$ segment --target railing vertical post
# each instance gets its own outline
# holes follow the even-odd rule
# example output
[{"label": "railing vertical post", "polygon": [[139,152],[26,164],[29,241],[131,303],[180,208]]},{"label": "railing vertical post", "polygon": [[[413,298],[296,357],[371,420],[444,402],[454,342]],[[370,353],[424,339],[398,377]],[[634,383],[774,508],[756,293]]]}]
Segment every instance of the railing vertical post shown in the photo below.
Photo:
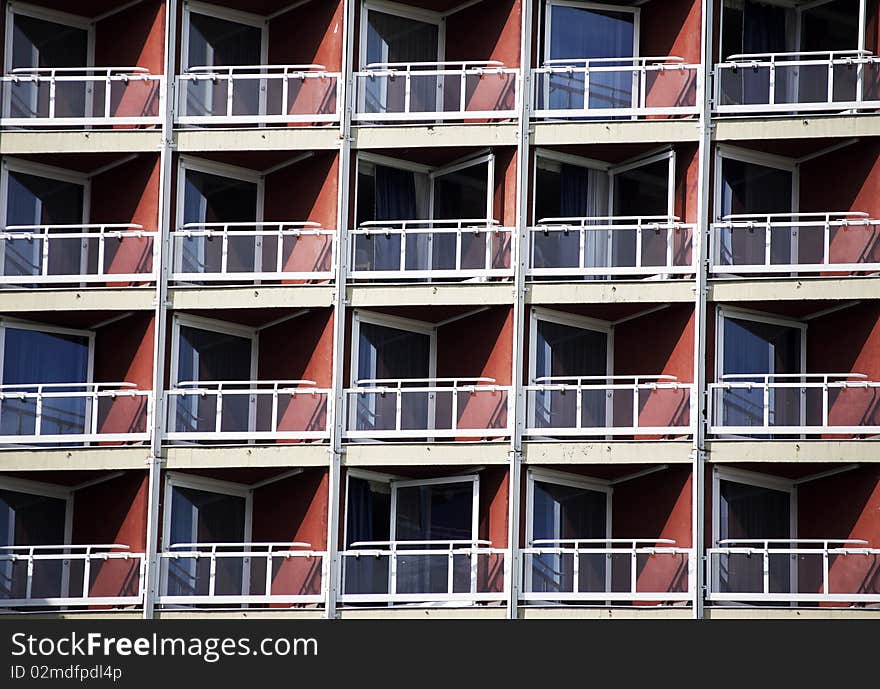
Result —
[{"label": "railing vertical post", "polygon": [[637,593],[638,567],[638,563],[637,542],[634,541],[631,553],[630,554],[630,589],[632,594]]},{"label": "railing vertical post", "polygon": [[[640,386],[637,378],[635,381],[632,390],[632,427],[636,430],[639,426],[640,392]],[[612,398],[612,411],[613,409],[613,396]]]},{"label": "railing vertical post", "polygon": [[[56,73],[54,70],[50,72],[48,112],[48,117],[54,120],[56,108],[55,104],[56,96]],[[37,86],[37,90],[39,90],[39,79],[36,80]]]},{"label": "railing vertical post", "polygon": [[769,543],[765,541],[762,556],[762,563],[763,569],[762,573],[763,577],[763,592],[766,596],[770,591],[770,563],[769,559],[770,555],[769,550]]},{"label": "railing vertical post", "polygon": [[[407,64],[404,74],[404,104],[403,113],[410,113],[411,101],[411,81],[412,75],[411,70],[411,66]],[[387,77],[390,84],[392,79],[391,75]]]},{"label": "railing vertical post", "polygon": [[[447,555],[447,593],[451,595],[454,591],[454,544],[450,543]],[[430,554],[426,557],[432,557]]]},{"label": "railing vertical post", "polygon": [[[89,420],[89,430],[92,436],[97,436],[98,432],[99,400],[100,400],[99,389],[97,386],[91,391],[90,398],[90,403],[88,406],[90,409],[91,417]],[[115,399],[115,397],[111,397],[111,399]]]},{"label": "railing vertical post", "polygon": [[[273,385],[272,396],[271,421],[270,428],[272,432],[277,432],[278,424],[278,385],[277,383]],[[291,397],[293,397],[295,393],[291,393]]]},{"label": "railing vertical post", "polygon": [[[97,271],[97,275],[101,276],[105,275],[105,265],[104,265],[106,249],[106,239],[105,228],[103,227],[99,229],[97,238],[98,242]],[[120,244],[124,241],[120,236]],[[88,250],[88,245],[85,246],[86,250]],[[89,242],[88,238],[84,241]]]},{"label": "railing vertical post", "polygon": [[[276,261],[276,271],[279,275],[283,272],[284,268],[283,254],[284,248],[284,227],[283,223],[279,223],[277,232]],[[294,242],[298,241],[299,236],[294,233]],[[295,250],[295,244],[293,250]]]},{"label": "railing vertical post", "polygon": [[222,428],[223,395],[222,384],[218,384],[216,397],[215,418],[215,432],[220,432]]},{"label": "railing vertical post", "polygon": [[[216,544],[211,546],[210,556],[209,585],[208,595],[212,597],[215,595],[216,585],[216,566],[217,548]],[[198,568],[199,557],[195,557],[196,565],[196,572]]]},{"label": "railing vertical post", "polygon": [[[576,541],[574,544],[573,553],[573,578],[572,593],[579,593],[580,589],[580,543]],[[560,558],[560,570],[562,570],[562,563]],[[560,555],[564,554],[560,547]]]},{"label": "railing vertical post", "polygon": [[832,54],[832,59],[830,59],[828,64],[827,85],[827,93],[828,103],[831,104],[834,102],[834,72],[835,66]]},{"label": "railing vertical post", "polygon": [[43,398],[42,387],[37,387],[35,411],[35,422],[34,435],[38,437],[41,435],[42,429],[42,416]]},{"label": "railing vertical post", "polygon": [[823,239],[823,264],[826,265],[830,263],[830,256],[831,228],[830,217],[826,217],[826,221],[824,226]]},{"label": "railing vertical post", "polygon": [[[467,64],[461,66],[460,87],[460,96],[459,111],[463,114],[466,110],[467,104],[466,100],[467,72]],[[440,79],[444,79],[444,76],[440,75]],[[441,111],[446,109],[444,107]]]},{"label": "railing vertical post", "polygon": [[402,430],[402,396],[403,392],[401,387],[402,383],[398,383],[395,393],[395,430],[399,431]]},{"label": "railing vertical post", "polygon": [[[829,388],[828,379],[824,378],[822,385],[822,418],[821,420],[823,428],[828,428],[830,424],[829,413]],[[805,426],[807,419],[803,419]]]},{"label": "railing vertical post", "polygon": [[823,545],[822,557],[823,575],[823,586],[822,591],[826,596],[830,594],[830,573],[829,550],[829,545],[826,541]]},{"label": "railing vertical post", "polygon": [[226,78],[227,93],[226,100],[226,111],[227,117],[231,117],[233,113],[233,74],[232,76],[233,68],[229,67]]},{"label": "railing vertical post", "polygon": [[764,383],[762,393],[762,402],[763,408],[762,412],[763,428],[770,428],[770,410],[771,382],[769,376],[764,378]]},{"label": "railing vertical post", "polygon": [[389,581],[389,596],[390,598],[395,596],[397,591],[397,568],[398,564],[397,549],[397,544],[393,541],[389,547],[389,556],[390,560],[389,573],[390,578]]},{"label": "railing vertical post", "polygon": [[83,599],[88,599],[89,595],[91,570],[91,547],[86,547],[86,550],[84,554],[83,577],[82,595]]},{"label": "railing vertical post", "polygon": [[[110,70],[107,70],[104,83],[105,91],[104,116],[106,120],[109,120],[111,116],[112,83]],[[127,84],[127,81],[122,81],[121,84]]]},{"label": "railing vertical post", "polygon": [[768,215],[766,222],[764,240],[764,264],[769,267],[772,263],[772,218]]},{"label": "railing vertical post", "polygon": [[49,276],[49,270],[50,240],[50,226],[45,226],[44,228],[41,250],[42,263],[40,272],[42,276]]},{"label": "railing vertical post", "polygon": [[[271,596],[271,592],[273,573],[273,546],[269,545],[266,560],[265,587],[265,596]],[[286,558],[284,562],[287,562]]]},{"label": "railing vertical post", "polygon": [[769,74],[769,94],[768,105],[774,105],[776,101],[775,87],[776,81],[776,56],[774,55],[770,57]]}]

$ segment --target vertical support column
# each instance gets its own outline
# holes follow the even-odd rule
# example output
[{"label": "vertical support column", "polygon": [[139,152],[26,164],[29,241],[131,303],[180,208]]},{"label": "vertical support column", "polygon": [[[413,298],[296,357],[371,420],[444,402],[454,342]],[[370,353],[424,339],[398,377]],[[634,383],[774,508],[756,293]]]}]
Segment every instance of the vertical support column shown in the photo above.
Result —
[{"label": "vertical support column", "polygon": [[713,60],[713,0],[702,0],[701,61],[700,78],[703,82],[699,119],[698,185],[697,220],[693,246],[694,262],[696,273],[694,312],[694,391],[691,414],[693,442],[692,451],[692,545],[695,560],[691,563],[693,592],[692,609],[694,619],[702,619],[704,613],[705,549],[705,483],[706,377],[705,370],[708,243],[710,223],[710,185],[712,154],[711,83]]},{"label": "vertical support column", "polygon": [[165,354],[168,284],[170,261],[171,185],[174,146],[175,68],[176,29],[178,0],[166,0],[164,62],[162,138],[161,143],[157,241],[154,256],[157,271],[155,295],[153,357],[153,399],[154,409],[150,440],[145,576],[143,617],[149,619],[153,618],[160,577],[158,552],[159,498],[164,453],[162,442],[166,417],[164,406],[164,382],[166,367]]},{"label": "vertical support column", "polygon": [[333,322],[332,391],[329,419],[330,437],[328,480],[328,502],[327,565],[322,583],[325,602],[324,617],[331,619],[336,617],[340,566],[338,544],[340,519],[342,436],[345,420],[344,380],[343,376],[345,349],[346,286],[348,266],[348,240],[352,110],[354,106],[353,91],[353,60],[355,0],[344,0],[343,19],[344,40],[342,54],[341,81],[337,90],[341,115],[339,133],[337,232],[336,252],[334,269],[335,283]]},{"label": "vertical support column", "polygon": [[522,439],[525,416],[525,401],[522,379],[524,354],[523,349],[525,319],[525,281],[528,256],[527,240],[530,140],[532,15],[533,5],[531,0],[521,0],[521,15],[520,77],[518,95],[518,109],[519,115],[517,149],[516,224],[512,253],[514,272],[512,339],[513,343],[511,384],[513,394],[511,440],[509,455],[508,538],[509,563],[506,569],[507,613],[510,619],[517,619],[521,572],[519,540],[520,536]]}]

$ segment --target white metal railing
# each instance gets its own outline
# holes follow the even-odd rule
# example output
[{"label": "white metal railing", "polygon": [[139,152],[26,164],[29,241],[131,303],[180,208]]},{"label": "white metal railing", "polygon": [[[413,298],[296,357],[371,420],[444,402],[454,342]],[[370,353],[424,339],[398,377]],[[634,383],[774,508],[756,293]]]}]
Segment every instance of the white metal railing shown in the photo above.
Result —
[{"label": "white metal railing", "polygon": [[160,563],[160,593],[157,601],[159,605],[230,604],[319,604],[323,603],[322,582],[327,573],[328,560],[326,552],[313,550],[311,544],[302,542],[260,542],[238,543],[178,543],[159,553]]},{"label": "white metal railing", "polygon": [[529,227],[529,258],[528,275],[534,277],[549,277],[594,276],[599,277],[626,276],[685,275],[694,273],[692,243],[695,225],[683,223],[676,216],[597,216],[593,217],[573,217],[541,218],[534,227]]},{"label": "white metal railing", "polygon": [[677,116],[698,114],[701,90],[698,64],[688,64],[680,56],[654,57],[559,59],[546,60],[542,67],[533,70],[535,118],[602,117],[622,117]]},{"label": "white metal railing", "polygon": [[313,222],[272,222],[187,223],[171,234],[172,250],[172,267],[171,280],[177,282],[283,280],[331,280],[333,276],[333,261],[336,244],[336,232]]},{"label": "white metal railing", "polygon": [[9,384],[0,385],[0,444],[43,443],[124,442],[148,441],[152,418],[152,390],[138,388],[135,384],[126,382],[101,382],[97,383],[65,383]]},{"label": "white metal railing", "polygon": [[346,439],[442,438],[502,438],[510,436],[510,386],[497,385],[494,378],[469,378],[364,379],[356,381],[355,387],[344,389],[348,412],[348,425],[344,433]]},{"label": "white metal railing", "polygon": [[877,79],[880,74],[880,58],[867,51],[851,50],[847,51],[824,51],[744,54],[734,55],[714,66],[714,110],[720,114],[744,114],[761,112],[872,109],[880,107],[880,94],[877,90]]},{"label": "white metal railing", "polygon": [[319,123],[338,122],[340,117],[338,90],[339,73],[327,71],[325,66],[317,64],[281,65],[192,66],[177,77],[178,122],[183,125],[252,123],[257,124]]},{"label": "white metal railing", "polygon": [[130,552],[127,545],[113,544],[69,545],[42,545],[0,546],[0,608],[83,606],[115,606],[138,605],[142,603],[145,568],[145,554]]},{"label": "white metal railing", "polygon": [[465,279],[512,276],[511,247],[512,228],[500,226],[497,221],[481,219],[368,221],[351,231],[351,270],[349,274],[352,279],[441,278]]},{"label": "white metal railing", "polygon": [[550,376],[536,378],[532,384],[524,386],[526,401],[526,427],[524,433],[529,436],[618,436],[641,435],[690,435],[690,413],[694,386],[689,383],[681,383],[672,375],[642,376],[611,376]]},{"label": "white metal railing", "polygon": [[164,108],[162,88],[163,76],[151,74],[148,69],[140,67],[81,67],[59,68],[15,68],[0,79],[2,90],[2,112],[0,127],[23,127],[39,125],[84,126],[126,126],[159,125]]},{"label": "white metal railing", "polygon": [[372,63],[354,74],[358,105],[352,119],[356,122],[399,122],[423,120],[504,119],[517,117],[516,108],[519,70],[505,67],[501,61],[460,61],[398,63]]},{"label": "white metal railing", "polygon": [[0,285],[49,285],[65,283],[103,283],[153,280],[155,276],[155,233],[143,231],[143,226],[136,224],[78,224],[48,225],[0,225]]},{"label": "white metal railing", "polygon": [[721,222],[713,223],[710,271],[717,275],[744,273],[771,274],[798,272],[880,272],[880,220],[870,218],[866,212],[840,212],[836,213],[739,214],[724,216]]},{"label": "white metal railing", "polygon": [[662,602],[689,601],[692,595],[694,559],[692,549],[676,547],[676,540],[657,538],[653,539],[536,539],[531,546],[520,550],[523,557],[521,601],[577,602],[648,601]]},{"label": "white metal railing", "polygon": [[467,605],[477,603],[502,601],[505,595],[504,582],[509,563],[508,550],[490,547],[492,542],[485,540],[405,540],[401,541],[366,541],[353,543],[339,554],[339,599],[341,603],[382,603],[386,604],[439,603]]},{"label": "white metal railing", "polygon": [[710,383],[707,415],[710,420],[710,432],[716,435],[753,435],[758,434],[809,435],[836,434],[874,435],[880,433],[880,383],[868,380],[866,375],[857,373],[796,373],[792,374],[724,374],[720,382]]},{"label": "white metal railing", "polygon": [[166,392],[167,406],[167,431],[164,438],[169,441],[190,441],[233,440],[237,441],[322,440],[328,438],[327,413],[331,390],[319,387],[312,380],[269,380],[265,381],[182,381]]},{"label": "white metal railing", "polygon": [[742,603],[880,603],[880,549],[867,547],[867,541],[858,539],[726,539],[718,542],[718,546],[707,549],[707,601]]}]

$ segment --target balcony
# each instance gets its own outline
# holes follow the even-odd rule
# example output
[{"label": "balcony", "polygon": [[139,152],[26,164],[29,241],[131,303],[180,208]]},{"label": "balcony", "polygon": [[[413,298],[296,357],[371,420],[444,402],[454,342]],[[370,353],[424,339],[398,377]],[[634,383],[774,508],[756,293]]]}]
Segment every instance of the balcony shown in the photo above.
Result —
[{"label": "balcony", "polygon": [[497,221],[460,219],[444,220],[365,221],[351,232],[351,268],[349,275],[352,280],[384,280],[419,279],[461,281],[494,278],[512,278],[511,253],[511,240],[513,228],[500,226]]},{"label": "balcony", "polygon": [[874,606],[880,603],[880,584],[878,580],[878,560],[880,549],[871,548],[864,539],[726,539],[719,542],[718,547],[707,549],[707,601],[718,604],[843,605]]},{"label": "balcony", "polygon": [[326,574],[327,559],[326,552],[313,550],[309,543],[244,542],[240,543],[179,543],[160,553],[160,593],[156,602],[161,606],[242,605],[286,606],[319,605],[323,603],[322,582]]},{"label": "balcony", "polygon": [[182,381],[166,392],[168,429],[164,439],[171,443],[198,443],[214,441],[234,442],[238,444],[253,442],[270,443],[282,441],[318,441],[328,439],[327,412],[331,391],[325,388],[318,388],[313,380],[279,380],[275,381]]},{"label": "balcony", "polygon": [[344,436],[348,440],[361,440],[502,439],[510,436],[510,415],[511,387],[496,384],[494,378],[481,377],[477,378],[438,378],[370,379],[357,380],[355,386],[344,390],[348,423]]},{"label": "balcony", "polygon": [[434,121],[507,120],[517,118],[518,70],[505,67],[501,61],[456,62],[372,63],[354,74],[357,106],[352,119],[356,123],[395,123]]},{"label": "balcony", "polygon": [[573,59],[547,59],[541,68],[533,70],[534,92],[534,117],[540,119],[591,118],[603,119],[614,118],[646,119],[694,116],[698,115],[701,93],[698,64],[689,64],[682,57],[620,57]]},{"label": "balcony", "polygon": [[107,606],[116,608],[142,605],[143,598],[145,567],[144,553],[130,553],[128,545],[110,544],[106,545],[46,545],[0,546],[0,609],[39,608],[65,608],[75,606]]},{"label": "balcony", "polygon": [[2,114],[0,126],[6,128],[41,126],[70,127],[130,127],[159,126],[163,109],[163,76],[151,74],[148,69],[140,67],[37,67],[13,69],[0,80],[2,87]]},{"label": "balcony", "polygon": [[349,548],[339,553],[340,563],[339,601],[343,604],[371,603],[391,605],[432,603],[450,605],[469,605],[505,602],[504,582],[509,564],[508,551],[492,547],[489,540],[400,540],[395,541],[366,541],[352,543]]},{"label": "balcony", "polygon": [[95,382],[91,383],[45,383],[0,385],[0,445],[19,445],[37,443],[67,445],[89,443],[113,444],[147,442],[152,422],[152,390],[139,389],[134,383]]},{"label": "balcony", "polygon": [[526,401],[526,422],[525,435],[537,439],[547,439],[569,437],[631,437],[660,436],[664,437],[691,436],[690,415],[694,386],[689,383],[680,383],[674,375],[646,376],[610,376],[544,376],[536,378],[533,384],[524,386]]},{"label": "balcony", "polygon": [[877,88],[880,71],[880,58],[865,50],[843,50],[839,51],[817,51],[735,54],[715,66],[714,79],[714,109],[719,115],[755,114],[759,113],[832,112],[875,110],[880,107],[880,93]]},{"label": "balcony", "polygon": [[709,403],[710,433],[719,436],[795,436],[815,438],[830,435],[865,437],[880,434],[880,411],[877,406],[880,395],[880,383],[868,380],[868,376],[857,373],[825,374],[796,373],[792,374],[726,374],[721,377],[721,382],[709,383]]},{"label": "balcony", "polygon": [[178,230],[171,233],[173,269],[171,275],[172,282],[179,283],[224,282],[229,283],[251,283],[266,281],[330,281],[334,278],[333,265],[337,233],[313,222],[246,222],[200,223],[183,223]]},{"label": "balcony", "polygon": [[693,553],[691,549],[677,547],[672,539],[656,538],[652,539],[535,539],[532,546],[521,549],[523,560],[521,600],[529,604],[549,603],[580,603],[645,602],[684,603],[693,597]]},{"label": "balcony", "polygon": [[185,126],[220,125],[315,124],[331,124],[340,120],[340,109],[337,92],[340,73],[327,71],[323,64],[297,65],[192,66],[178,77],[177,123]]},{"label": "balcony", "polygon": [[856,275],[880,272],[880,238],[877,233],[880,222],[861,212],[839,212],[841,213],[749,214],[726,215],[721,222],[712,224],[712,249],[710,255],[710,272],[717,276],[801,274],[833,274]]},{"label": "balcony", "polygon": [[74,225],[8,225],[0,235],[2,246],[2,273],[0,285],[16,287],[36,287],[69,286],[73,284],[114,286],[127,283],[147,283],[155,280],[155,233],[144,231],[143,226],[135,224],[78,224]]},{"label": "balcony", "polygon": [[661,278],[694,274],[692,243],[695,225],[682,223],[678,217],[650,216],[604,216],[573,218],[543,218],[533,227],[528,228],[529,238],[529,260],[528,275],[533,278],[581,279],[586,278],[612,279],[617,278]]}]

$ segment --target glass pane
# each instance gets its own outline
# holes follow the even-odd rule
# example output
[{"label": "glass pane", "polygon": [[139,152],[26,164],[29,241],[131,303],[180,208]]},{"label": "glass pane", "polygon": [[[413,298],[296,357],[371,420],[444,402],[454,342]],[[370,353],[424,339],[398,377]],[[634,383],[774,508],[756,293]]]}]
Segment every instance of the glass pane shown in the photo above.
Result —
[{"label": "glass pane", "polygon": [[361,322],[360,327],[357,376],[358,380],[382,379],[428,378],[430,370],[430,335],[369,323]]},{"label": "glass pane", "polygon": [[[669,209],[670,162],[666,158],[634,168],[614,175],[614,214],[620,216],[667,216]],[[637,235],[635,231],[619,231],[613,233],[613,266],[635,266]],[[665,262],[667,235],[647,231],[642,233],[642,264],[654,265]],[[663,257],[662,261],[658,260],[658,255]]]}]

